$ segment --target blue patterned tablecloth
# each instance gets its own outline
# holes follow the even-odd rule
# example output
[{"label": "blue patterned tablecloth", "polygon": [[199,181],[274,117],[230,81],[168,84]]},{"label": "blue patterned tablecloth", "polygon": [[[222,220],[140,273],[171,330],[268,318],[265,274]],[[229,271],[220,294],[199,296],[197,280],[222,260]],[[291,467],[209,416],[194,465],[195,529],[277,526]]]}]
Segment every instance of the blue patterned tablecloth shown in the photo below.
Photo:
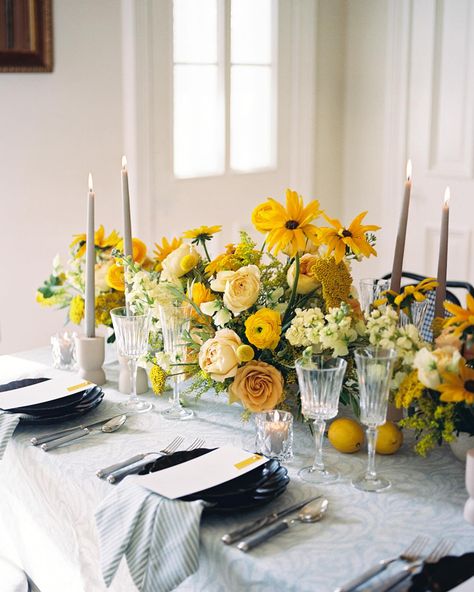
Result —
[{"label": "blue patterned tablecloth", "polygon": [[[378,470],[393,481],[392,489],[380,494],[361,493],[350,486],[350,479],[365,468],[366,452],[343,456],[325,445],[326,459],[339,467],[343,477],[339,483],[321,488],[330,501],[329,513],[320,523],[296,526],[247,554],[221,543],[220,536],[245,522],[282,508],[319,490],[297,479],[297,470],[311,461],[314,448],[309,432],[304,426],[297,426],[295,434],[295,458],[288,466],[291,479],[287,492],[272,505],[242,514],[206,514],[202,522],[199,570],[176,589],[182,592],[330,592],[378,560],[399,553],[418,533],[430,536],[433,546],[442,536],[455,540],[454,555],[474,550],[474,527],[463,520],[462,512],[467,496],[464,483],[464,465],[455,458],[447,447],[437,449],[426,459],[416,457],[407,443],[395,456],[377,458]],[[0,463],[0,552],[20,564],[44,592],[99,592],[107,590],[101,579],[98,542],[94,524],[94,511],[113,486],[95,477],[95,470],[140,452],[162,448],[177,434],[184,435],[186,446],[197,436],[204,438],[209,447],[231,444],[249,447],[254,429],[253,423],[241,423],[239,407],[227,405],[224,396],[208,395],[192,406],[196,413],[195,420],[178,424],[162,419],[158,412],[167,402],[154,398],[156,408],[154,412],[130,418],[120,431],[108,435],[96,433],[72,445],[46,453],[28,444],[31,436],[51,431],[51,426],[19,425]],[[104,386],[106,396],[102,405],[88,416],[91,420],[112,415],[123,396],[116,391],[116,367],[105,368],[111,381]],[[133,592],[134,587],[126,567],[123,563],[110,589],[119,592]],[[45,349],[21,355],[26,360],[49,363],[49,351]]]}]

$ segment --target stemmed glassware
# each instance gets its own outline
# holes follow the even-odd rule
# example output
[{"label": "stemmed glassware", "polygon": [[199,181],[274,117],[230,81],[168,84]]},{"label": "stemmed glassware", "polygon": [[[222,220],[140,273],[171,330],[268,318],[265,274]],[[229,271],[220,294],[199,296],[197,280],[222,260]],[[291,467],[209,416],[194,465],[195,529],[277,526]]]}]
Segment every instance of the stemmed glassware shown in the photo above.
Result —
[{"label": "stemmed glassware", "polygon": [[379,279],[365,278],[360,280],[359,284],[360,290],[360,300],[362,311],[367,314],[370,314],[373,303],[381,297],[382,293],[390,288],[390,281],[387,279]]},{"label": "stemmed glassware", "polygon": [[164,350],[169,356],[174,369],[172,373],[173,381],[173,397],[171,406],[161,413],[163,417],[167,419],[184,420],[192,418],[194,414],[192,410],[184,408],[181,404],[179,396],[180,386],[184,376],[185,360],[186,348],[183,342],[186,332],[190,329],[191,311],[190,307],[185,306],[181,303],[176,302],[166,305],[160,305],[159,309],[160,321],[162,329],[164,345]]},{"label": "stemmed glassware", "polygon": [[312,466],[305,467],[299,471],[298,475],[305,481],[316,484],[323,484],[333,482],[339,478],[339,473],[326,467],[323,461],[322,447],[326,421],[336,416],[338,412],[339,398],[347,363],[343,358],[328,358],[321,355],[314,355],[309,357],[302,357],[296,361],[296,368],[301,398],[303,415],[314,420],[314,436],[316,448],[315,458]]},{"label": "stemmed glassware", "polygon": [[376,474],[375,467],[375,450],[378,426],[384,424],[386,420],[389,393],[395,360],[397,356],[395,350],[376,347],[359,348],[354,352],[358,375],[360,395],[361,422],[367,426],[368,462],[366,472],[353,480],[352,485],[356,488],[363,491],[377,492],[388,488],[392,484],[386,479]]},{"label": "stemmed glassware", "polygon": [[127,401],[121,404],[124,409],[130,412],[145,412],[150,410],[154,407],[151,402],[139,400],[136,391],[137,365],[138,359],[147,352],[148,338],[150,328],[151,318],[149,313],[139,314],[134,314],[125,307],[119,307],[114,309],[110,312],[116,337],[119,354],[128,359],[130,374],[131,392]]}]

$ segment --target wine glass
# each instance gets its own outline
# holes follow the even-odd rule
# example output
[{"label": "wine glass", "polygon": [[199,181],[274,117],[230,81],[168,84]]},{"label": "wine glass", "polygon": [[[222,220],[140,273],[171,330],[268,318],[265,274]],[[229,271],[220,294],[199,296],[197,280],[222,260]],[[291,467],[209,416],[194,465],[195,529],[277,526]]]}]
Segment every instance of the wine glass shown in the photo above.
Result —
[{"label": "wine glass", "polygon": [[371,312],[373,303],[381,297],[382,293],[390,288],[390,281],[387,279],[379,279],[365,278],[360,280],[359,284],[360,290],[360,303],[363,312],[367,314]]},{"label": "wine glass", "polygon": [[126,307],[119,307],[111,310],[110,312],[117,341],[118,351],[120,355],[128,359],[130,374],[131,391],[128,400],[120,405],[127,411],[132,412],[145,412],[149,411],[153,408],[153,404],[148,401],[142,401],[138,399],[136,391],[137,365],[138,359],[147,352],[148,338],[150,327],[151,317],[149,313],[139,314],[134,314]]},{"label": "wine glass", "polygon": [[390,487],[391,482],[375,473],[375,450],[378,426],[385,424],[387,411],[390,386],[394,365],[397,355],[395,350],[376,347],[359,348],[354,352],[358,375],[360,396],[361,422],[367,426],[366,430],[368,447],[368,463],[366,472],[353,480],[352,485],[356,488],[363,491],[379,492]]},{"label": "wine glass", "polygon": [[184,378],[184,374],[186,353],[186,347],[183,342],[186,332],[190,329],[191,311],[190,307],[183,306],[181,303],[171,303],[171,304],[159,306],[159,313],[163,336],[164,348],[165,352],[170,356],[171,364],[174,368],[172,375],[173,381],[173,397],[171,406],[161,413],[163,417],[167,419],[184,420],[192,418],[194,414],[192,410],[184,408],[181,404],[179,396],[180,388],[180,384]]},{"label": "wine glass", "polygon": [[324,464],[322,454],[322,445],[326,421],[336,416],[338,412],[339,398],[347,363],[343,358],[330,358],[320,355],[314,355],[309,357],[302,357],[296,361],[296,369],[300,391],[303,415],[314,420],[314,436],[316,448],[315,458],[312,466],[302,468],[298,474],[303,480],[315,484],[323,484],[333,482],[339,478],[339,473],[334,470],[329,470]]}]

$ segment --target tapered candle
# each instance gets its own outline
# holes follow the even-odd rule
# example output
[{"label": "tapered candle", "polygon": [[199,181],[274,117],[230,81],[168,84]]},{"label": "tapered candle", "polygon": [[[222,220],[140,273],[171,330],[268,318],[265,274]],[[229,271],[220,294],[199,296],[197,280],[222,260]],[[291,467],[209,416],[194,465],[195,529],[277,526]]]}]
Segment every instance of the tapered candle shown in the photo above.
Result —
[{"label": "tapered candle", "polygon": [[396,242],[391,278],[391,289],[398,293],[400,291],[401,281],[406,235],[408,216],[409,212],[410,198],[412,183],[411,179],[412,175],[412,165],[411,160],[408,160],[406,170],[407,180],[406,178],[402,208],[399,223]]},{"label": "tapered candle", "polygon": [[85,311],[86,333],[86,337],[95,337],[95,243],[94,220],[94,213],[95,195],[93,188],[92,176],[89,172],[89,186],[87,206],[87,223],[86,246],[86,266],[85,289]]},{"label": "tapered candle", "polygon": [[449,223],[449,212],[450,188],[447,186],[444,196],[444,202],[442,210],[441,227],[437,279],[438,285],[436,289],[435,310],[435,317],[444,318],[444,309],[443,304],[446,298],[447,261],[448,253]]},{"label": "tapered candle", "polygon": [[132,238],[131,223],[130,206],[129,185],[128,178],[127,161],[125,156],[122,156],[122,169],[121,173],[122,179],[122,200],[123,210],[124,232],[124,252],[125,256],[132,256]]}]

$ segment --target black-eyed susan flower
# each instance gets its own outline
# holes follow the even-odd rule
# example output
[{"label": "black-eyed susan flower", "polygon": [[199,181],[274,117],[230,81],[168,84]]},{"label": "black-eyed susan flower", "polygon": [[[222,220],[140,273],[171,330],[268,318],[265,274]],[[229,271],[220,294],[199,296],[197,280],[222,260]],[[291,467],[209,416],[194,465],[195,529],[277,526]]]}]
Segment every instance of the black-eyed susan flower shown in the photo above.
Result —
[{"label": "black-eyed susan flower", "polygon": [[304,207],[303,199],[297,192],[287,189],[286,196],[286,207],[272,198],[268,198],[267,202],[259,205],[253,210],[252,221],[258,232],[267,233],[266,242],[268,249],[277,253],[284,250],[292,257],[296,255],[298,251],[304,251],[308,240],[315,244],[319,244],[318,228],[310,223],[322,214],[318,200],[312,200],[308,205]]},{"label": "black-eyed susan flower", "polygon": [[[115,247],[119,242],[121,240],[119,234],[114,230],[105,238],[105,230],[103,225],[100,225],[99,229],[95,232],[94,241],[96,247],[103,249]],[[85,254],[86,246],[86,234],[82,233],[74,236],[74,238],[70,245],[70,246],[75,258],[80,258]]]},{"label": "black-eyed susan flower", "polygon": [[466,361],[461,359],[458,366],[459,374],[448,372],[442,373],[442,378],[443,382],[436,389],[441,393],[440,400],[449,403],[464,402],[469,405],[474,404],[474,369],[467,366]]},{"label": "black-eyed susan flower", "polygon": [[207,226],[204,225],[197,228],[191,229],[183,233],[183,237],[191,240],[191,242],[195,244],[202,243],[205,241],[211,240],[213,235],[221,231],[222,227],[221,225]]},{"label": "black-eyed susan flower", "polygon": [[339,220],[330,218],[324,214],[324,218],[330,223],[332,227],[323,227],[319,229],[321,243],[327,244],[327,255],[333,254],[337,263],[339,263],[345,255],[347,247],[356,256],[362,255],[366,257],[377,254],[375,250],[368,240],[367,233],[373,231],[379,230],[381,227],[374,225],[362,225],[362,221],[368,212],[361,212],[346,229]]},{"label": "black-eyed susan flower", "polygon": [[454,326],[454,334],[458,336],[462,334],[466,329],[474,325],[474,297],[469,294],[468,293],[466,301],[466,309],[462,308],[462,307],[450,302],[445,302],[444,307],[452,316],[445,321],[444,325],[445,327]]}]

